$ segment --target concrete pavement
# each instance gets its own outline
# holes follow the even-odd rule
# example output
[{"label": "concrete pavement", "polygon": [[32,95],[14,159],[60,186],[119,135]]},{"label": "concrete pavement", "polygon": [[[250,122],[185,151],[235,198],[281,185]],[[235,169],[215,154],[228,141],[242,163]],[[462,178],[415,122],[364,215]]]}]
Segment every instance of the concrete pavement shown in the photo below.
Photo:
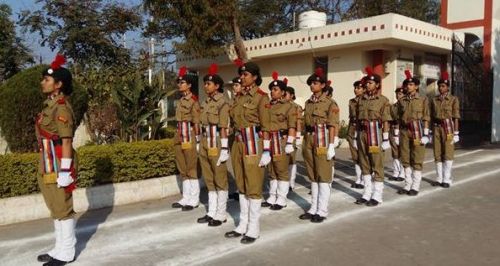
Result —
[{"label": "concrete pavement", "polygon": [[[178,197],[80,213],[77,225],[77,249],[79,255],[75,265],[306,265],[500,265],[500,259],[496,251],[500,243],[499,211],[500,195],[498,188],[500,184],[498,163],[500,159],[499,149],[484,149],[458,150],[454,166],[455,182],[451,189],[436,188],[424,181],[418,197],[401,196],[394,193],[403,183],[399,182],[386,182],[383,205],[372,208],[352,204],[362,191],[349,188],[354,172],[346,149],[339,149],[337,153],[336,176],[330,201],[330,214],[323,224],[314,224],[297,218],[308,206],[309,198],[307,184],[302,175],[298,180],[301,185],[290,194],[287,208],[277,212],[264,208],[261,219],[261,236],[253,245],[241,245],[238,239],[226,240],[223,233],[232,230],[238,219],[238,202],[229,202],[229,221],[220,227],[211,228],[204,224],[197,224],[195,219],[206,214],[203,206],[187,213],[169,207]],[[48,250],[53,243],[52,222],[46,219],[0,227],[0,265],[39,265],[35,255]],[[432,180],[435,176],[431,150],[427,150],[426,162],[424,166],[424,179]],[[305,168],[299,167],[299,174],[305,174]],[[387,156],[386,166],[391,165]],[[206,192],[202,198],[206,203]]]}]

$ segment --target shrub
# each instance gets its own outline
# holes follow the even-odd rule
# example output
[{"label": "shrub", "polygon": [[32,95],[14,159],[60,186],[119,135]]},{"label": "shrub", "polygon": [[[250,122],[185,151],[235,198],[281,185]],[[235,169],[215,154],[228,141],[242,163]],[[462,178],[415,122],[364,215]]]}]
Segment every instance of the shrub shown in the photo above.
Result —
[{"label": "shrub", "polygon": [[[94,145],[82,146],[77,150],[78,172],[78,188],[97,186],[102,184],[126,182],[171,175],[176,173],[176,166],[174,161],[173,140],[159,140],[157,141],[148,141],[129,143],[120,143],[109,145]],[[36,179],[39,155],[35,153],[20,154],[16,153],[0,156],[0,182],[1,186],[0,193],[0,198],[16,196],[39,192]]]},{"label": "shrub", "polygon": [[[35,118],[42,109],[43,103],[46,98],[41,92],[40,85],[42,71],[48,66],[40,65],[20,72],[9,79],[0,87],[0,126],[3,136],[9,145],[9,149],[13,152],[31,152],[37,150],[37,146],[35,132]],[[87,107],[87,94],[79,84],[75,83],[73,85],[74,90],[70,98],[71,103],[75,114],[75,124],[79,126]]]}]

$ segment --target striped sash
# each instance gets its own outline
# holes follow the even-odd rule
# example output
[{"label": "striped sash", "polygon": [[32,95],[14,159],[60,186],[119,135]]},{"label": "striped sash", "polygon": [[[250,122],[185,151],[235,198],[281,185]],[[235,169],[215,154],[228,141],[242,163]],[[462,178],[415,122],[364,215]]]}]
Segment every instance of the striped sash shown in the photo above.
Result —
[{"label": "striped sash", "polygon": [[421,139],[423,135],[423,131],[422,122],[421,120],[414,120],[410,122],[408,126],[411,136],[413,139],[415,145],[419,145],[420,143],[420,139]]},{"label": "striped sash", "polygon": [[452,119],[444,119],[441,121],[441,125],[444,130],[446,137],[447,137],[446,140],[449,141],[453,140],[454,128],[454,124]]},{"label": "striped sash", "polygon": [[258,153],[258,145],[259,135],[257,131],[255,126],[251,127],[249,127],[240,129],[240,137],[242,142],[244,142],[245,146],[245,156],[256,156]]},{"label": "striped sash", "polygon": [[217,125],[207,125],[209,126],[205,126],[205,131],[207,139],[208,152],[208,156],[217,156],[218,154],[217,141]]},{"label": "striped sash", "polygon": [[178,134],[181,142],[181,148],[184,149],[191,149],[192,147],[191,140],[192,142],[192,130],[191,123],[188,121],[179,121],[177,125]]},{"label": "striped sash", "polygon": [[282,137],[280,131],[272,131],[270,132],[271,138],[271,153],[273,157],[275,156],[279,156],[283,154],[280,141]]},{"label": "striped sash", "polygon": [[380,151],[381,137],[380,124],[378,120],[376,121],[368,121],[366,122],[367,130],[367,142],[369,149],[369,153],[379,153]]},{"label": "striped sash", "polygon": [[61,147],[56,147],[53,140],[45,138],[40,138],[40,149],[42,156],[42,161],[43,167],[42,171],[43,171],[42,175],[44,184],[55,184],[57,181],[57,175],[59,171],[60,166],[59,165],[58,158],[62,153]]},{"label": "striped sash", "polygon": [[323,155],[327,153],[327,148],[329,140],[329,132],[328,128],[326,124],[319,124],[314,126],[314,134],[315,132],[314,138],[314,142],[316,149],[316,154],[319,155]]}]

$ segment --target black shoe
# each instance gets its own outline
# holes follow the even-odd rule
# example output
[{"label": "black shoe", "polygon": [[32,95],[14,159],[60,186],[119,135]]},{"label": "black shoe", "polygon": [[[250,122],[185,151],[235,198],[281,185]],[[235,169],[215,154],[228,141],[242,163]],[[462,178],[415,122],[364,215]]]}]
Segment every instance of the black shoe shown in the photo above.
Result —
[{"label": "black shoe", "polygon": [[214,227],[222,225],[223,222],[224,224],[227,220],[222,221],[213,219],[208,222],[208,226]]},{"label": "black shoe", "polygon": [[300,214],[299,219],[304,220],[311,220],[313,216],[313,215],[309,213],[305,213],[301,215]]},{"label": "black shoe", "polygon": [[367,200],[363,198],[360,198],[356,200],[355,203],[356,204],[360,205],[364,204],[368,202]]},{"label": "black shoe", "polygon": [[206,215],[202,217],[197,219],[197,222],[200,223],[207,223],[213,220],[213,218],[207,215]]},{"label": "black shoe", "polygon": [[366,203],[366,207],[367,206],[373,207],[378,205],[379,203],[377,200],[373,199],[372,199]]},{"label": "black shoe", "polygon": [[184,205],[186,206],[182,206],[182,211],[190,211],[197,207],[198,206]]},{"label": "black shoe", "polygon": [[311,190],[307,193],[310,195],[311,195]]},{"label": "black shoe", "polygon": [[391,177],[393,176],[389,177],[389,181],[396,181],[397,177]]},{"label": "black shoe", "polygon": [[398,177],[394,179],[396,180],[394,181],[400,182],[404,181],[404,178],[402,177]]},{"label": "black shoe", "polygon": [[450,186],[450,184],[448,183],[443,183],[442,182],[441,187],[445,188],[449,188]]},{"label": "black shoe", "polygon": [[409,191],[404,189],[401,189],[397,191],[398,194],[403,195],[408,195]]},{"label": "black shoe", "polygon": [[181,208],[184,206],[177,202],[174,203],[170,206],[173,208]]},{"label": "black shoe", "polygon": [[419,192],[415,190],[411,189],[408,193],[409,196],[414,196],[418,195]]},{"label": "black shoe", "polygon": [[293,190],[293,188],[291,187],[289,187],[289,192],[292,192]]},{"label": "black shoe", "polygon": [[46,254],[42,254],[38,256],[37,257],[37,261],[40,262],[47,262],[53,259],[50,255]]},{"label": "black shoe", "polygon": [[351,188],[357,188],[357,185],[359,184],[353,183],[351,184]]},{"label": "black shoe", "polygon": [[256,238],[251,237],[247,236],[245,236],[241,239],[240,243],[245,244],[250,244],[254,242],[255,242]]},{"label": "black shoe", "polygon": [[261,207],[270,207],[273,205],[267,202],[268,201],[263,201],[261,204]]},{"label": "black shoe", "polygon": [[51,259],[51,260],[43,264],[43,266],[60,266],[65,265],[74,261],[75,260],[67,262],[65,261],[61,261],[54,258]]},{"label": "black shoe", "polygon": [[323,217],[317,214],[315,215],[311,218],[311,222],[315,223],[319,223],[323,222],[326,218],[327,217]]},{"label": "black shoe", "polygon": [[360,184],[356,184],[355,187],[355,188],[360,189],[364,189],[364,185]]},{"label": "black shoe", "polygon": [[235,231],[229,231],[231,232],[226,232],[224,236],[227,238],[236,238],[241,236],[243,235]]},{"label": "black shoe", "polygon": [[282,206],[278,204],[275,204],[270,207],[271,210],[276,210],[274,211],[280,210],[286,207],[287,206]]},{"label": "black shoe", "polygon": [[435,187],[438,186],[442,186],[442,183],[435,181],[431,183],[431,186]]}]

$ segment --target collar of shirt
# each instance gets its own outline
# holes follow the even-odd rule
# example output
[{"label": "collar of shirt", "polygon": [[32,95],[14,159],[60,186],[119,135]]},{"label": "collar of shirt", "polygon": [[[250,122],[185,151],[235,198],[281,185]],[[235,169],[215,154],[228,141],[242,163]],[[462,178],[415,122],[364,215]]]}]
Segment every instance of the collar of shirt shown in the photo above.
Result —
[{"label": "collar of shirt", "polygon": [[447,94],[441,94],[437,96],[441,101],[446,100],[444,99],[448,100],[449,98],[449,93],[445,93]]},{"label": "collar of shirt", "polygon": [[419,98],[419,94],[417,93],[416,93],[412,95],[408,94],[406,98],[409,100],[417,99]]},{"label": "collar of shirt", "polygon": [[327,93],[323,93],[318,97],[313,94],[311,96],[309,100],[310,101],[313,103],[317,103],[323,100],[327,97],[326,94]]},{"label": "collar of shirt", "polygon": [[243,95],[250,94],[248,95],[252,96],[257,92],[258,88],[254,83],[252,86],[248,87],[246,87],[242,90],[243,94]]},{"label": "collar of shirt", "polygon": [[51,107],[52,106],[60,99],[65,96],[62,94],[58,94],[56,95],[47,96],[49,97],[44,101],[43,105],[47,107]]},{"label": "collar of shirt", "polygon": [[216,101],[218,101],[222,96],[222,94],[217,92],[217,91],[215,92],[210,96],[207,97],[207,100]]},{"label": "collar of shirt", "polygon": [[188,91],[189,92],[186,92],[182,93],[182,98],[187,100],[191,99],[192,95],[192,93]]},{"label": "collar of shirt", "polygon": [[371,100],[378,99],[378,95],[376,94],[368,95],[370,94],[364,94],[363,97],[364,98],[368,100]]}]

